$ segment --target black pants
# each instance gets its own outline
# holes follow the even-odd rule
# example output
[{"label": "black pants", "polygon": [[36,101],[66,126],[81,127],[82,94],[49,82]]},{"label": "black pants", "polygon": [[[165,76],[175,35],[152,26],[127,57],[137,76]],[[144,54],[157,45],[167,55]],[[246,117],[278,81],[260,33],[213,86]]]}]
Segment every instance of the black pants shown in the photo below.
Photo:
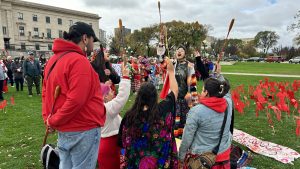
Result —
[{"label": "black pants", "polygon": [[3,95],[3,90],[4,80],[0,80],[0,101],[4,100]]},{"label": "black pants", "polygon": [[23,90],[24,78],[19,78],[21,79],[15,79],[16,89],[18,92],[20,88],[22,92]]},{"label": "black pants", "polygon": [[8,79],[9,77],[9,81],[12,87],[14,84],[13,72],[9,70],[7,73]]},{"label": "black pants", "polygon": [[29,95],[33,95],[32,90],[33,83],[35,84],[36,88],[37,95],[38,94],[40,94],[40,76],[36,76],[30,77],[32,76],[26,76],[26,80],[27,82]]}]

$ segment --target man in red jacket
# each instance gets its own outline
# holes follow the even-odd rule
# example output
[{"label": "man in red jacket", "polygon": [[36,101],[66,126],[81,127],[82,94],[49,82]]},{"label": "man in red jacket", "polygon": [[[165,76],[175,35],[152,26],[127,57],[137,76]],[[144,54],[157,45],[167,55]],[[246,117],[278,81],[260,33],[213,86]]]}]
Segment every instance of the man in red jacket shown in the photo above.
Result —
[{"label": "man in red jacket", "polygon": [[[97,74],[93,69],[86,56],[90,54],[93,49],[93,43],[98,40],[91,26],[82,22],[77,22],[69,28],[69,33],[64,32],[64,39],[56,39],[53,44],[53,50],[54,54],[50,59],[45,69],[43,86],[42,91],[42,113],[45,124],[49,127],[58,131],[58,144],[60,160],[60,169],[95,169],[100,141],[100,127],[104,126],[106,114],[102,96],[99,78]],[[59,86],[60,90],[58,97],[54,98],[55,89]]]}]

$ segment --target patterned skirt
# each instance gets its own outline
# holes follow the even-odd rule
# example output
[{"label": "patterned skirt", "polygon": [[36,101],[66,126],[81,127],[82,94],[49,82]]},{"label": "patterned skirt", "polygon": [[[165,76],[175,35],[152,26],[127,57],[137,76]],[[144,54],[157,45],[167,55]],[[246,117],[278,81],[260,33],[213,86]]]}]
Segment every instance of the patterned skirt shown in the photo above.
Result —
[{"label": "patterned skirt", "polygon": [[189,108],[188,104],[185,99],[182,99],[178,98],[178,101],[176,103],[176,115],[174,131],[174,137],[182,139],[183,129],[186,123],[186,117],[188,112],[190,108]]}]

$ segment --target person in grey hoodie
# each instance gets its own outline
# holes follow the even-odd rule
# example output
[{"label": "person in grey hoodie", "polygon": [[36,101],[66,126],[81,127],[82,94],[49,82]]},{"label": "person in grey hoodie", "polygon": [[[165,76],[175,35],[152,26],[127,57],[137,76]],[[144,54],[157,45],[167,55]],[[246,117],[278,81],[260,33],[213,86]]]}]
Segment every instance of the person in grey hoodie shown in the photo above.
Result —
[{"label": "person in grey hoodie", "polygon": [[27,54],[29,55],[27,60],[24,61],[23,66],[23,73],[26,80],[28,84],[28,87],[29,97],[32,97],[33,93],[32,94],[32,89],[33,83],[35,84],[36,88],[37,95],[40,95],[40,85],[41,69],[40,65],[38,61],[34,59],[34,53],[30,52]]},{"label": "person in grey hoodie", "polygon": [[218,65],[217,73],[217,78],[209,78],[204,81],[204,85],[200,97],[200,104],[194,107],[189,111],[186,124],[184,129],[182,141],[179,150],[179,158],[182,165],[184,160],[187,153],[196,154],[201,154],[205,152],[212,152],[215,147],[217,146],[220,139],[220,135],[222,123],[224,118],[225,111],[227,108],[228,113],[224,130],[222,137],[221,143],[216,158],[216,165],[220,166],[221,164],[224,169],[230,169],[230,148],[232,140],[232,135],[230,131],[231,120],[232,112],[232,101],[231,96],[229,92],[230,86],[228,81],[220,74],[221,70],[220,66]]}]

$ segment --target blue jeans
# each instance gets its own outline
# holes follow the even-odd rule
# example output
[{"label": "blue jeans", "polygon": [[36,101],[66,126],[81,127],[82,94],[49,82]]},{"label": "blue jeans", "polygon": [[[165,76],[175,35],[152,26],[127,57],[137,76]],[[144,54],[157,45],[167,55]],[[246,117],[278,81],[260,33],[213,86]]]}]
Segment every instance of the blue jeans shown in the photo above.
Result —
[{"label": "blue jeans", "polygon": [[95,128],[87,131],[77,132],[58,132],[58,145],[60,160],[60,164],[59,168],[62,169],[95,169],[97,161],[99,146],[100,141],[101,129],[99,128]]}]

